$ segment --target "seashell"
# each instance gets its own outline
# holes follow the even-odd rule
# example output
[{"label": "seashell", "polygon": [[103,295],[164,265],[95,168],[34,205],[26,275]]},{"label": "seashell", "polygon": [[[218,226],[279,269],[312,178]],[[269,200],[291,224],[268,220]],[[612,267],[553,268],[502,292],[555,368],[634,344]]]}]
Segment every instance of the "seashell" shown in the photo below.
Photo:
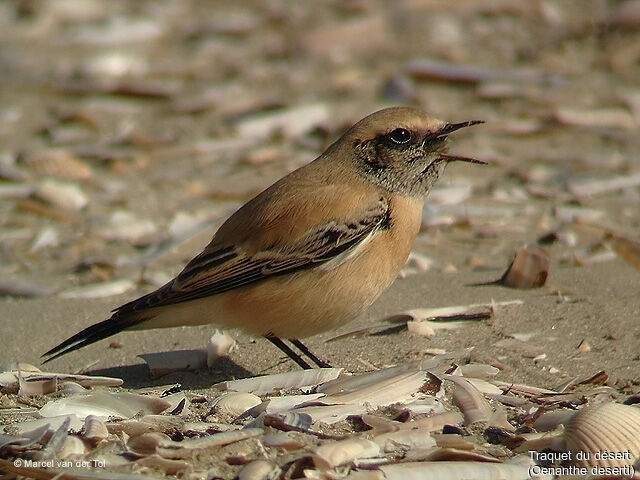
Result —
[{"label": "seashell", "polygon": [[59,235],[58,230],[52,227],[44,227],[35,237],[32,242],[29,252],[33,253],[45,248],[57,247],[60,243]]},{"label": "seashell", "polygon": [[466,380],[474,386],[480,393],[485,394],[489,394],[498,395],[502,394],[502,390],[498,387],[491,383],[485,380],[478,378],[466,378]]},{"label": "seashell", "polygon": [[316,126],[327,121],[330,117],[328,108],[325,104],[317,103],[312,104],[302,105],[287,109],[276,110],[254,115],[248,116],[236,122],[236,127],[240,136],[247,138],[265,138],[275,133],[280,133],[289,138],[294,138],[302,135],[314,128]]},{"label": "seashell", "polygon": [[163,471],[168,475],[182,476],[184,479],[184,472],[190,471],[191,467],[187,462],[180,460],[174,460],[166,459],[156,454],[152,454],[135,462],[135,464],[146,467],[150,467],[154,469],[159,469]]},{"label": "seashell", "polygon": [[262,403],[262,400],[257,396],[253,394],[244,392],[228,392],[222,394],[213,401],[211,405],[216,411],[238,417],[250,409]]},{"label": "seashell", "polygon": [[146,415],[142,417],[118,422],[111,422],[107,424],[108,431],[112,434],[124,433],[130,437],[134,437],[151,432],[171,432],[183,429],[185,425],[183,420],[179,417],[162,415]]},{"label": "seashell", "polygon": [[416,429],[408,430],[404,429],[399,431],[384,433],[376,436],[372,439],[386,452],[392,452],[400,448],[407,450],[420,450],[432,448],[436,446],[436,442],[432,436],[426,431],[422,429]]},{"label": "seashell", "polygon": [[608,25],[615,28],[637,29],[640,24],[640,1],[636,0],[626,0],[616,5],[609,14],[607,20]]},{"label": "seashell", "polygon": [[498,374],[500,370],[492,365],[476,363],[470,363],[463,365],[459,366],[462,376],[468,378],[483,379],[487,379],[493,377]]},{"label": "seashell", "polygon": [[165,395],[161,398],[169,403],[169,407],[167,407],[166,413],[169,415],[187,415],[190,413],[189,406],[191,403],[183,391],[169,395]]},{"label": "seashell", "polygon": [[157,230],[155,225],[150,219],[142,219],[127,211],[119,210],[114,212],[104,226],[97,229],[96,234],[103,239],[112,241],[125,240],[134,242],[139,241],[154,234]]},{"label": "seashell", "polygon": [[382,472],[377,470],[362,470],[354,471],[356,470],[351,470],[348,475],[343,479],[348,480],[384,480],[386,478]]},{"label": "seashell", "polygon": [[433,397],[425,397],[427,398],[418,399],[414,401],[402,405],[402,411],[407,411],[415,415],[419,415],[428,414],[432,415],[436,413],[441,413],[445,411],[443,404],[437,399]]},{"label": "seashell", "polygon": [[619,236],[615,236],[612,242],[613,250],[630,265],[640,270],[640,242],[627,238]]},{"label": "seashell", "polygon": [[460,184],[440,185],[434,188],[432,192],[429,194],[430,204],[453,205],[461,203],[469,198],[472,192],[472,185],[468,183]]},{"label": "seashell", "polygon": [[605,178],[598,177],[591,179],[582,179],[570,180],[567,185],[568,190],[573,194],[577,196],[591,196],[619,190],[627,189],[636,187],[640,185],[640,172],[628,175],[622,175]]},{"label": "seashell", "polygon": [[200,438],[190,439],[186,439],[180,442],[167,441],[156,447],[157,453],[165,458],[177,459],[184,458],[191,456],[194,450],[207,449],[215,447],[222,446],[262,435],[265,432],[260,428],[245,428],[241,430],[236,430],[219,433]]},{"label": "seashell", "polygon": [[636,122],[634,117],[628,110],[621,108],[578,109],[568,108],[558,108],[554,113],[555,120],[562,124],[586,128],[607,128],[623,130],[633,130],[636,126]]},{"label": "seashell", "polygon": [[313,423],[322,422],[330,425],[341,421],[350,416],[355,416],[363,414],[367,412],[367,407],[363,404],[347,404],[345,405],[332,405],[330,406],[318,405],[295,408],[297,413],[309,415]]},{"label": "seashell", "polygon": [[465,425],[469,425],[480,422],[487,422],[494,412],[491,407],[476,387],[471,384],[468,380],[458,376],[452,375],[446,375],[444,378],[451,381],[455,384],[455,388],[453,394],[454,403],[459,407],[464,416]]},{"label": "seashell", "polygon": [[433,259],[429,257],[419,254],[411,252],[400,274],[401,278],[403,278],[409,275],[427,271],[433,267],[435,263]]},{"label": "seashell", "polygon": [[[317,399],[325,396],[324,392],[311,394],[290,395],[279,397],[273,397],[268,399],[263,402],[264,407],[263,411],[268,414],[275,413],[282,413],[308,402],[312,402]],[[257,406],[252,413],[257,412],[261,409]]]},{"label": "seashell", "polygon": [[265,426],[271,426],[277,429],[285,431],[297,431],[308,432],[312,423],[312,417],[308,414],[303,412],[293,411],[295,412],[290,412],[283,415],[277,414],[270,414],[265,416],[263,421]]},{"label": "seashell", "polygon": [[267,460],[255,460],[243,466],[238,475],[238,480],[272,480],[279,477],[281,470],[278,466]]},{"label": "seashell", "polygon": [[[13,451],[21,451],[26,449],[37,442],[46,443],[44,440],[50,438],[54,431],[48,423],[39,422],[34,424],[34,422],[23,422],[29,424],[26,429],[23,424],[14,427],[11,432],[16,435],[0,435],[0,449],[10,448]],[[64,419],[60,424],[64,424]]]},{"label": "seashell", "polygon": [[123,418],[131,418],[140,412],[157,414],[165,410],[170,406],[169,402],[157,397],[145,396],[132,393],[118,393],[97,392],[86,395],[77,395],[48,402],[38,411],[42,417],[51,417],[68,414],[75,414],[82,418],[92,415]]},{"label": "seashell", "polygon": [[476,446],[474,443],[470,442],[458,434],[454,434],[432,433],[433,438],[438,447],[443,448],[451,448],[461,450],[473,450]]},{"label": "seashell", "polygon": [[566,448],[572,455],[573,463],[578,466],[589,467],[598,466],[602,467],[619,468],[632,465],[640,458],[640,409],[635,407],[611,402],[594,406],[585,407],[572,417],[566,425],[564,438]]},{"label": "seashell", "polygon": [[125,51],[118,50],[116,51],[109,51],[88,58],[82,65],[82,70],[90,76],[101,78],[132,76],[142,76],[147,72],[148,66],[145,60],[141,57]]},{"label": "seashell", "polygon": [[83,428],[82,435],[91,445],[95,446],[101,441],[106,439],[109,434],[105,422],[100,418],[94,415],[88,415],[85,419]]},{"label": "seashell", "polygon": [[84,394],[89,393],[88,390],[81,385],[75,382],[67,381],[69,382],[63,382],[60,386],[58,390],[59,392],[67,394]]},{"label": "seashell", "polygon": [[220,333],[217,329],[216,331],[207,344],[206,349],[207,356],[206,363],[209,369],[219,357],[227,356],[231,352],[233,351],[236,346],[236,341],[229,335],[225,332]]},{"label": "seashell", "polygon": [[39,395],[44,395],[58,391],[57,390],[57,386],[58,382],[56,377],[46,378],[40,378],[24,379],[22,375],[18,375],[19,386],[18,393],[20,395],[28,396]]},{"label": "seashell", "polygon": [[330,381],[338,377],[342,372],[343,368],[320,368],[314,369],[275,374],[223,382],[213,385],[223,390],[253,393],[259,395],[285,389],[302,388],[313,386]]},{"label": "seashell", "polygon": [[0,365],[0,372],[13,372],[17,371],[26,372],[42,372],[39,368],[33,365],[27,363],[21,362],[8,362]]},{"label": "seashell", "polygon": [[543,432],[552,431],[562,424],[566,424],[570,421],[572,417],[578,413],[576,410],[560,409],[548,411],[538,416],[531,426],[538,432]]},{"label": "seashell", "polygon": [[39,199],[54,206],[67,210],[78,211],[84,208],[88,203],[88,198],[77,184],[61,182],[54,179],[45,179],[37,185],[34,192],[34,196]]},{"label": "seashell", "polygon": [[302,448],[304,444],[297,440],[293,438],[286,432],[278,431],[273,433],[267,434],[262,437],[262,442],[264,446],[268,447],[277,448],[281,448],[287,450],[297,450]]},{"label": "seashell", "polygon": [[62,460],[69,458],[78,457],[82,456],[87,453],[87,448],[84,442],[78,437],[74,435],[67,435],[63,442],[61,447],[56,453],[56,458]]},{"label": "seashell", "polygon": [[201,349],[194,349],[192,350],[179,350],[141,354],[137,356],[144,360],[148,367],[153,378],[157,378],[172,373],[180,371],[196,371],[205,367],[206,363],[206,352]]},{"label": "seashell", "polygon": [[43,429],[44,433],[48,432],[52,433],[60,428],[69,419],[69,430],[80,431],[83,425],[82,419],[75,415],[61,415],[53,417],[31,420],[11,425],[12,432],[23,437],[31,437],[36,430]]},{"label": "seashell", "polygon": [[315,465],[320,469],[328,470],[338,466],[350,463],[357,459],[363,458],[374,457],[380,454],[380,448],[378,444],[370,440],[360,438],[358,439],[349,439],[325,444],[312,450],[311,455]]},{"label": "seashell", "polygon": [[149,432],[141,435],[129,438],[127,443],[127,447],[134,452],[143,455],[150,455],[155,453],[157,447],[171,441],[170,437],[163,433],[157,432]]},{"label": "seashell", "polygon": [[55,176],[72,180],[86,180],[93,177],[93,173],[91,169],[87,164],[64,149],[47,149],[33,152],[23,156],[19,161],[23,164],[32,172],[39,175]]},{"label": "seashell", "polygon": [[531,288],[543,286],[546,282],[550,266],[550,257],[549,253],[545,248],[537,246],[526,246],[516,250],[514,258],[511,264],[503,276],[499,281],[503,284],[515,288]]},{"label": "seashell", "polygon": [[62,298],[72,299],[77,298],[103,298],[122,294],[133,288],[135,284],[132,280],[126,279],[119,279],[110,281],[84,285],[80,287],[68,289],[61,292],[58,295]]}]

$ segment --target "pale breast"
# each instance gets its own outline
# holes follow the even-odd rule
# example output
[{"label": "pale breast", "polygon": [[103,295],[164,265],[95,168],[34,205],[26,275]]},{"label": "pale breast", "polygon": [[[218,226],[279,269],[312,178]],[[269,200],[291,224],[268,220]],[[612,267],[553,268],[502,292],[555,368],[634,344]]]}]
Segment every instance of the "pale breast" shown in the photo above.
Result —
[{"label": "pale breast", "polygon": [[421,222],[422,201],[397,197],[390,201],[390,222],[388,228],[377,232],[359,249],[332,269],[314,268],[291,275],[272,279],[222,294],[221,303],[223,314],[215,322],[231,327],[238,327],[257,335],[273,334],[285,338],[302,338],[336,328],[354,319],[375,301],[391,284],[405,263]]}]

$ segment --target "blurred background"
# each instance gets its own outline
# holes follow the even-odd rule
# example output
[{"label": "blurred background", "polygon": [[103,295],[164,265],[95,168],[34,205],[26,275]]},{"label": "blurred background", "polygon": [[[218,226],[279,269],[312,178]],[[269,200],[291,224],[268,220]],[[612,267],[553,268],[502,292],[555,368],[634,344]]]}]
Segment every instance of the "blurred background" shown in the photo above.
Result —
[{"label": "blurred background", "polygon": [[[508,265],[515,248],[527,243],[541,243],[552,252],[551,287],[528,296],[533,305],[504,321],[532,330],[536,321],[566,319],[564,335],[575,336],[563,357],[567,363],[580,339],[589,338],[595,352],[581,352],[593,366],[617,338],[615,368],[637,367],[638,273],[617,257],[611,246],[612,235],[637,236],[640,219],[640,1],[553,0],[247,1],[173,1],[25,0],[0,3],[0,283],[4,360],[14,360],[20,350],[30,358],[82,326],[103,319],[108,309],[167,281],[205,244],[219,223],[245,201],[283,175],[313,159],[355,121],[381,107],[412,104],[446,121],[485,120],[487,124],[460,132],[452,141],[452,151],[491,162],[489,167],[452,165],[425,209],[423,230],[414,247],[430,279],[449,274],[452,291],[471,282],[494,281]],[[45,325],[28,348],[7,345],[17,331],[34,332]],[[521,294],[495,290],[467,289],[482,300]],[[416,294],[394,308],[415,307],[425,294],[417,285]],[[493,327],[498,339],[508,327]],[[451,301],[466,302],[465,296],[452,295]]]}]

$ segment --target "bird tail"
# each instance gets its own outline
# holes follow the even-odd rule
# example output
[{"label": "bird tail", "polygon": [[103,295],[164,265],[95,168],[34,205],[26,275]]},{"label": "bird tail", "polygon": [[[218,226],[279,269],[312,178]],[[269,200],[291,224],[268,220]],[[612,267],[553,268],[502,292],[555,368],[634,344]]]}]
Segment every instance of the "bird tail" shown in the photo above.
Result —
[{"label": "bird tail", "polygon": [[144,320],[138,317],[127,315],[123,315],[116,312],[113,316],[108,319],[90,326],[77,333],[42,355],[42,357],[50,357],[42,362],[44,364],[58,357],[108,337],[128,328]]}]

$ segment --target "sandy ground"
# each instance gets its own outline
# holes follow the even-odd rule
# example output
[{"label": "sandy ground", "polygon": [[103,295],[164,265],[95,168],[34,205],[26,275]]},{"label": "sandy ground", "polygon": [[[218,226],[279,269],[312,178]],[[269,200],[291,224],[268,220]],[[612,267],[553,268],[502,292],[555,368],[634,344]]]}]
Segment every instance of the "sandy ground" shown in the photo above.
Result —
[{"label": "sandy ground", "polygon": [[[334,364],[356,370],[414,358],[427,348],[457,349],[475,345],[475,357],[503,364],[510,379],[552,386],[566,376],[587,375],[603,369],[622,382],[638,382],[639,309],[638,272],[612,256],[597,264],[590,256],[608,248],[603,230],[569,223],[556,208],[574,208],[590,223],[634,236],[640,221],[637,186],[592,196],[572,193],[570,183],[638,174],[639,144],[632,100],[638,95],[633,30],[602,28],[616,17],[604,2],[595,2],[588,16],[576,2],[563,5],[515,3],[494,6],[462,3],[457,9],[405,1],[394,15],[381,5],[343,7],[314,18],[318,8],[258,7],[239,10],[228,4],[213,18],[195,4],[132,12],[124,2],[110,9],[94,4],[84,14],[25,2],[21,11],[4,6],[5,35],[13,48],[5,51],[1,136],[8,175],[2,187],[34,189],[46,178],[77,186],[88,205],[78,209],[43,202],[36,192],[26,198],[6,193],[2,199],[2,274],[6,279],[59,291],[118,278],[138,280],[144,270],[146,284],[113,298],[64,299],[54,295],[30,299],[1,297],[0,363],[18,360],[38,364],[39,354],[81,328],[106,317],[109,310],[169,278],[205,244],[217,225],[246,199],[288,171],[312,159],[348,124],[386,104],[414,104],[450,121],[481,117],[489,123],[457,134],[453,150],[491,161],[491,167],[450,166],[439,187],[470,189],[461,199],[428,202],[424,228],[413,249],[435,261],[432,270],[398,280],[362,320],[308,341]],[[136,354],[203,345],[212,329],[206,327],[123,334],[114,339],[122,348],[108,348],[108,340],[53,362],[49,367],[64,371],[110,371],[137,386],[149,381]],[[335,335],[375,323],[385,315],[412,308],[486,302],[522,298],[524,305],[501,308],[493,319],[426,339],[403,333],[324,342]],[[530,291],[472,284],[496,280],[508,265],[514,249],[551,231],[570,236],[554,245],[548,286]],[[270,344],[238,334],[240,347],[221,371],[180,377],[181,382],[202,385],[231,376],[294,368],[290,362],[275,362]],[[141,259],[141,247],[162,241],[179,214],[212,219],[212,226],[149,262],[145,270],[120,263],[118,259]],[[433,80],[405,63],[428,57],[486,69],[490,74],[462,82]],[[547,355],[535,361],[517,348],[498,348],[495,343],[518,331],[534,334],[526,347]],[[120,225],[112,215],[118,209],[134,215],[134,223],[152,222],[150,232],[108,234]],[[256,118],[281,125],[265,137],[246,125]],[[55,240],[44,247],[33,247],[46,229],[54,230]],[[320,105],[328,114],[306,110],[295,114],[297,105]],[[293,110],[292,120],[279,124],[278,113]],[[490,29],[511,35],[509,44],[500,41]],[[120,86],[123,94],[111,96],[105,84]],[[51,151],[62,152],[63,159],[51,166]],[[591,352],[575,350],[582,339],[589,343]],[[530,72],[513,80],[510,72],[526,70]],[[447,224],[428,221],[442,217],[455,219]],[[552,82],[529,79],[545,74]],[[380,58],[369,47],[388,52]],[[359,37],[369,31],[366,44]]]},{"label": "sandy ground", "polygon": [[[473,346],[472,360],[499,366],[499,379],[550,388],[606,370],[609,384],[624,396],[640,391],[640,273],[613,252],[612,233],[638,241],[640,224],[640,87],[640,7],[620,13],[621,3],[599,0],[558,2],[409,0],[398,2],[219,2],[214,12],[206,2],[9,1],[0,5],[0,221],[0,343],[0,364],[17,361],[39,365],[41,354],[79,330],[108,316],[111,309],[164,283],[206,244],[218,225],[243,202],[286,173],[313,159],[350,124],[381,107],[397,104],[418,106],[447,121],[483,119],[487,124],[458,132],[452,142],[453,152],[487,160],[491,166],[452,165],[427,203],[423,227],[413,251],[432,260],[431,268],[399,278],[363,317],[339,329],[308,339],[307,345],[330,363],[357,372],[429,356],[434,349],[453,351]],[[51,362],[45,368],[61,372],[87,372],[122,377],[127,388],[177,383],[198,392],[221,380],[297,369],[266,341],[231,330],[239,348],[208,371],[177,373],[153,380],[138,354],[204,347],[215,326],[120,334]],[[523,304],[497,308],[494,317],[425,337],[406,332],[386,333],[385,316],[410,309],[517,300]],[[533,244],[549,233],[555,235],[547,284],[537,289],[515,289],[496,284],[519,246]],[[87,298],[64,298],[87,285],[107,286],[114,280],[129,281],[123,293]],[[20,297],[18,284],[36,291],[36,297]],[[377,332],[329,339],[367,327]],[[208,226],[185,234],[201,221]],[[522,342],[511,334],[531,334]],[[168,241],[172,248],[153,254]]]}]

